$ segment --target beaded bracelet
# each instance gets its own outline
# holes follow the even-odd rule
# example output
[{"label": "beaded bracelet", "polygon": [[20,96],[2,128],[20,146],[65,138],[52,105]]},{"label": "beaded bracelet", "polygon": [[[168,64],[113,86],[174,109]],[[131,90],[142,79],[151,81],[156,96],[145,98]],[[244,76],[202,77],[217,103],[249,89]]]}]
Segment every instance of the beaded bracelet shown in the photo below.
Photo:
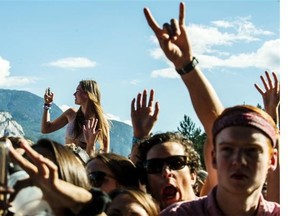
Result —
[{"label": "beaded bracelet", "polygon": [[45,103],[44,102],[43,109],[46,110],[50,110],[52,105],[53,104]]}]

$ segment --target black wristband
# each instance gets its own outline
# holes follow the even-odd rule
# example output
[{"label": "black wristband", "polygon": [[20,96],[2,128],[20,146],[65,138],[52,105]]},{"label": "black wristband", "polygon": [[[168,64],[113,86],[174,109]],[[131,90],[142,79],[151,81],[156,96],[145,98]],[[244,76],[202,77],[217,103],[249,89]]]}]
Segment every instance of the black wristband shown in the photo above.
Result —
[{"label": "black wristband", "polygon": [[195,57],[193,57],[191,62],[188,63],[185,67],[178,69],[176,69],[176,70],[179,75],[183,75],[188,73],[194,70],[196,66],[199,62]]}]

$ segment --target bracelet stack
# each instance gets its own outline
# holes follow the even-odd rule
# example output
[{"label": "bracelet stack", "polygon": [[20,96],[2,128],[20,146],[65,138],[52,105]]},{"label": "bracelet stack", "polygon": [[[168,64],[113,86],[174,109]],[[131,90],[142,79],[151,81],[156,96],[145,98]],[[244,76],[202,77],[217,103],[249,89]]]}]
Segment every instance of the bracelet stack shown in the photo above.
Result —
[{"label": "bracelet stack", "polygon": [[43,108],[45,110],[50,110],[52,105],[52,103],[44,103]]}]

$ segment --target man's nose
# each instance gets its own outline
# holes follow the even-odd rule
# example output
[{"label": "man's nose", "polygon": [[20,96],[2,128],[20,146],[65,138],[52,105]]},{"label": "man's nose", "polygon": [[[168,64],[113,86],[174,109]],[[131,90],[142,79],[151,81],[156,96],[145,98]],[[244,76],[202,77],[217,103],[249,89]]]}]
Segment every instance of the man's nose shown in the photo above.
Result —
[{"label": "man's nose", "polygon": [[233,154],[234,154],[233,157],[233,163],[234,165],[238,165],[242,166],[243,165],[247,165],[247,163],[245,155],[243,150],[242,149],[238,149],[236,150],[235,150]]},{"label": "man's nose", "polygon": [[164,164],[162,170],[162,176],[167,178],[171,176],[172,175],[172,171],[168,165],[166,164]]}]

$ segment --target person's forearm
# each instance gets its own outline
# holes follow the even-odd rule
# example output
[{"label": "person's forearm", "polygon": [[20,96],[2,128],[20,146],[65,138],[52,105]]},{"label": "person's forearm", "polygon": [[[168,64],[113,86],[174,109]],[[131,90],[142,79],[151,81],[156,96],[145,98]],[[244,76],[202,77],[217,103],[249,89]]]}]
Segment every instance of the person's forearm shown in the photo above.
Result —
[{"label": "person's forearm", "polygon": [[90,202],[92,198],[92,194],[87,190],[83,188],[76,186],[72,184],[59,179],[57,182],[57,186],[58,185],[55,189],[51,190],[51,188],[45,188],[43,192],[48,196],[45,196],[51,198],[47,200],[51,206],[53,208],[57,209],[59,206],[67,208],[71,210],[76,214],[85,206]]},{"label": "person's forearm", "polygon": [[272,117],[276,125],[279,126],[279,116],[278,109],[279,111],[279,106],[275,107],[271,107],[273,108],[267,107],[265,107],[265,111]]},{"label": "person's forearm", "polygon": [[93,156],[96,151],[94,150],[96,150],[95,147],[95,143],[94,142],[92,143],[86,143],[86,149],[85,149],[87,153],[90,157]]},{"label": "person's forearm", "polygon": [[49,126],[50,118],[50,113],[49,109],[43,109],[42,119],[41,128],[41,132],[44,133],[48,133],[48,130],[47,130]]},{"label": "person's forearm", "polygon": [[222,112],[224,108],[215,91],[213,87],[207,78],[206,78],[197,65],[194,70],[187,74],[181,76],[187,88],[190,95],[191,101],[195,111],[205,130],[207,137],[207,139],[204,144],[203,151],[206,168],[209,174],[207,181],[207,185],[205,193],[200,195],[207,195],[212,188],[218,183],[216,170],[212,166],[212,158],[211,153],[213,149],[213,143],[212,130],[213,124],[215,120]]},{"label": "person's forearm", "polygon": [[208,137],[211,137],[213,123],[217,117],[221,114],[224,108],[215,91],[213,87],[209,81],[204,75],[197,65],[196,68],[191,72],[181,76],[181,77],[187,88],[190,95],[191,101],[195,111],[204,128],[206,133]]}]

